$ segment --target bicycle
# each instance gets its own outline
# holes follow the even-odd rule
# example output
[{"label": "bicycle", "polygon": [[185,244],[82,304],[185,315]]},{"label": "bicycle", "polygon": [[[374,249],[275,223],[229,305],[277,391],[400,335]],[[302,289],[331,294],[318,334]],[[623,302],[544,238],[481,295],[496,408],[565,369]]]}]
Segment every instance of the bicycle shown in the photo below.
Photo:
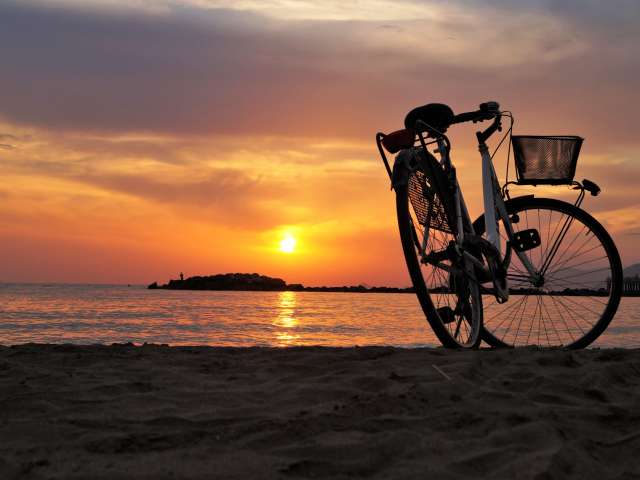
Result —
[{"label": "bicycle", "polygon": [[[476,110],[455,115],[448,105],[432,103],[413,109],[406,116],[404,129],[389,134],[377,133],[376,142],[396,196],[396,208],[400,237],[407,266],[418,300],[430,325],[443,346],[451,348],[477,348],[483,340],[492,347],[515,347],[533,345],[550,347],[583,348],[590,344],[607,328],[618,308],[622,291],[622,266],[616,246],[604,227],[581,207],[586,191],[596,197],[601,189],[591,180],[574,181],[576,165],[583,139],[576,136],[535,136],[513,135],[513,114],[500,110],[498,102],[485,102]],[[475,221],[471,220],[450,156],[451,142],[444,132],[455,123],[493,121],[488,127],[476,133],[481,158],[484,212]],[[511,186],[566,185],[578,192],[574,203],[527,194],[511,197]],[[505,184],[500,185],[492,160],[508,135],[509,146]],[[509,128],[491,155],[487,142],[496,132],[502,131],[503,118],[511,119]],[[516,171],[516,181],[509,180],[508,167],[512,148]],[[391,169],[385,151],[397,156]]]}]

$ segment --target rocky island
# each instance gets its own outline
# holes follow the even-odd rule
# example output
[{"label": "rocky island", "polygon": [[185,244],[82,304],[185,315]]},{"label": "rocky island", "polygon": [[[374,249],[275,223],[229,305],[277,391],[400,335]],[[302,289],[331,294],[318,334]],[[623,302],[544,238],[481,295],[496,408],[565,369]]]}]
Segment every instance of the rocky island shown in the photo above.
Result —
[{"label": "rocky island", "polygon": [[227,273],[207,276],[195,276],[184,279],[171,279],[167,284],[159,285],[156,281],[149,285],[148,289],[197,290],[221,290],[252,291],[298,291],[376,293],[414,293],[413,288],[375,287],[369,287],[362,285],[355,286],[307,287],[301,284],[287,284],[283,279],[270,277],[254,273]]}]

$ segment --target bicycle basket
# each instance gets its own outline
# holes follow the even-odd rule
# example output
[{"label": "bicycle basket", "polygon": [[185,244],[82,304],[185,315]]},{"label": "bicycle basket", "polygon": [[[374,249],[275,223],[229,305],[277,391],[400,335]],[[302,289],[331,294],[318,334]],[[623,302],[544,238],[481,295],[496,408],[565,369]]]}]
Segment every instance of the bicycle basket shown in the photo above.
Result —
[{"label": "bicycle basket", "polygon": [[537,185],[542,184],[555,185],[572,184],[575,174],[576,166],[583,138],[575,136],[535,136],[513,135],[512,141],[518,184]]},{"label": "bicycle basket", "polygon": [[417,170],[411,173],[409,180],[409,197],[418,221],[422,226],[448,233],[453,233],[449,220],[440,197],[437,193],[430,181],[429,177],[422,170]]}]

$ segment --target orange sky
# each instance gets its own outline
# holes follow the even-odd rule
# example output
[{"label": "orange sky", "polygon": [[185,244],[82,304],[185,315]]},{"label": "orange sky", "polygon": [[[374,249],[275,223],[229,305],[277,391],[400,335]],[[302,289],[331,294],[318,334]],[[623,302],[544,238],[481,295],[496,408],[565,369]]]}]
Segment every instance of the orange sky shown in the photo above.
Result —
[{"label": "orange sky", "polygon": [[[640,147],[635,119],[640,103],[637,79],[640,73],[640,8],[636,1],[620,2],[616,9],[575,2],[364,1],[360,2],[259,1],[59,1],[1,3],[0,49],[2,65],[0,77],[0,253],[3,267],[0,281],[148,283],[172,277],[233,271],[258,272],[308,284],[408,285],[395,223],[393,196],[375,148],[374,133],[400,128],[406,110],[434,100],[449,103],[456,112],[474,109],[481,100],[496,99],[516,114],[516,133],[578,134],[586,137],[576,176],[591,178],[603,187],[602,197],[586,199],[585,207],[607,226],[619,245],[625,265],[640,261],[635,244],[640,238],[640,196],[637,185]],[[479,212],[480,170],[470,125],[451,129],[455,159],[472,213]],[[280,253],[277,245],[286,233],[298,239],[295,253]],[[563,187],[548,192],[571,200],[573,194]]]}]

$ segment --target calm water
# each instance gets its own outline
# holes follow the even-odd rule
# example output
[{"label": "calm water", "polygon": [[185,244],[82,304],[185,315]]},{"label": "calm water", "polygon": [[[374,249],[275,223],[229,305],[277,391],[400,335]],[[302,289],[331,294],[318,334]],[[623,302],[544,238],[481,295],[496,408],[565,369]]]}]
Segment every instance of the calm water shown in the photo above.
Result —
[{"label": "calm water", "polygon": [[[143,287],[75,285],[24,285],[0,284],[0,344],[6,345],[31,342],[79,343],[83,344],[123,342],[244,346],[328,345],[337,346],[370,345],[391,345],[409,347],[439,345],[422,314],[416,298],[409,294],[371,294],[292,292],[213,292],[149,290]],[[623,298],[619,311],[609,328],[594,345],[604,347],[640,347],[640,298]]]}]

